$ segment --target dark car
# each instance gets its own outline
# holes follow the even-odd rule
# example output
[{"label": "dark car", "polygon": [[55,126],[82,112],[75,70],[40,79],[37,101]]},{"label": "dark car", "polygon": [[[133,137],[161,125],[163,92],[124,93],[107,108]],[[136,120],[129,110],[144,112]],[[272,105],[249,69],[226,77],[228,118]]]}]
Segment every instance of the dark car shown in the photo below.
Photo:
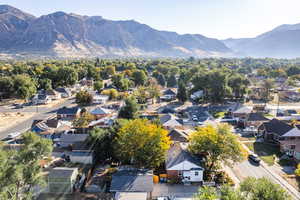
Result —
[{"label": "dark car", "polygon": [[20,109],[24,108],[24,105],[22,104],[16,104],[14,108],[16,109]]},{"label": "dark car", "polygon": [[258,164],[259,164],[261,160],[260,160],[258,156],[253,154],[250,154],[248,157],[248,159]]}]

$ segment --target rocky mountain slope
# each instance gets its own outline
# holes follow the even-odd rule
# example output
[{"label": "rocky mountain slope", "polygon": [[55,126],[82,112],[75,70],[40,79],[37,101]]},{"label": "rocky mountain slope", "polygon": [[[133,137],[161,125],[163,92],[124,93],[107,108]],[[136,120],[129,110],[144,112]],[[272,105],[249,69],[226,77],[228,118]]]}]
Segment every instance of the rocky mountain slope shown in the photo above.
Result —
[{"label": "rocky mountain slope", "polygon": [[260,35],[254,38],[228,39],[223,41],[226,45],[237,53],[244,56],[265,57],[289,58],[300,57],[300,24],[296,24],[292,25],[282,25],[270,31]]},{"label": "rocky mountain slope", "polygon": [[190,34],[180,35],[174,32],[160,31],[154,29],[144,24],[139,23],[135,21],[116,21],[108,20],[98,16],[82,16],[74,14],[69,14],[62,12],[58,12],[42,16],[38,18],[7,5],[2,5],[0,8],[0,53],[7,55],[40,56],[61,57],[90,57],[101,56],[105,57],[122,56],[145,56],[160,57],[164,56],[173,57],[182,57],[193,56],[197,57],[220,56],[231,55],[231,50],[227,47],[221,41],[196,34]]}]

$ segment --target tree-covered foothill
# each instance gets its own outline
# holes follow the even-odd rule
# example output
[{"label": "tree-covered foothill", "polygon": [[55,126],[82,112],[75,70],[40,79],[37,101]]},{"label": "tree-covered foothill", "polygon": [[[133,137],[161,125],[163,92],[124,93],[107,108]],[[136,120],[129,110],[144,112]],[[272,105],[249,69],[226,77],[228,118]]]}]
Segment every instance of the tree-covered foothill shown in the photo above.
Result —
[{"label": "tree-covered foothill", "polygon": [[131,120],[124,124],[117,133],[115,149],[120,161],[124,164],[131,164],[139,167],[152,169],[161,165],[165,161],[165,157],[166,153],[169,148],[170,144],[170,140],[168,136],[168,131],[164,129],[156,124],[154,124],[147,120],[141,119],[134,119],[136,120]]}]

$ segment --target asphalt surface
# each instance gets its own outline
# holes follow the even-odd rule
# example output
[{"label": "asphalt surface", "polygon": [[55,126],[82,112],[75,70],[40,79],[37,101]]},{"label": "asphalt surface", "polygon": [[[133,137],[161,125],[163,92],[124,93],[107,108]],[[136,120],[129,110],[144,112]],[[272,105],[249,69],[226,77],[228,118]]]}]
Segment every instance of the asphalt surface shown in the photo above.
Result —
[{"label": "asphalt surface", "polygon": [[275,173],[273,172],[268,171],[265,167],[261,165],[257,165],[254,163],[250,162],[247,160],[244,161],[235,165],[231,170],[239,180],[239,181],[243,181],[245,178],[250,177],[260,178],[264,177],[268,178],[272,182],[280,185],[285,189],[292,195],[293,199],[300,199],[300,194],[294,188],[281,178],[273,174]]},{"label": "asphalt surface", "polygon": [[50,108],[41,106],[25,106],[24,108],[20,109],[16,109],[15,110],[13,106],[0,106],[0,112],[20,112],[20,113],[24,112],[37,113],[30,118],[20,123],[15,126],[2,131],[0,131],[0,139],[4,139],[5,138],[11,133],[20,132],[24,132],[30,129],[31,126],[33,121],[36,120],[41,119],[45,119],[55,115],[57,110],[65,106],[67,107],[73,104],[75,99],[71,98],[73,99],[68,99],[65,101]]}]

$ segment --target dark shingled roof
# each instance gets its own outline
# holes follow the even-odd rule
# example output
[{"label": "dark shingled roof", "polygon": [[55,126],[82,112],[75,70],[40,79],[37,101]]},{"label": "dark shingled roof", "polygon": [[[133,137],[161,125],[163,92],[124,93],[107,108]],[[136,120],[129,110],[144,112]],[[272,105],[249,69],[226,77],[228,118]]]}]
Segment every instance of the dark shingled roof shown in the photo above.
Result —
[{"label": "dark shingled roof", "polygon": [[183,145],[179,143],[176,143],[169,149],[166,162],[166,167],[167,169],[179,164],[183,162],[184,161],[188,161],[195,164],[200,166],[200,159],[198,159],[181,146]]},{"label": "dark shingled roof", "polygon": [[78,114],[76,113],[81,109],[78,107],[70,107],[72,108],[62,107],[64,108],[60,108],[57,112],[57,114],[61,114],[72,115]]},{"label": "dark shingled roof", "polygon": [[261,129],[265,129],[266,132],[270,133],[274,133],[278,135],[278,136],[282,136],[283,135],[292,129],[294,127],[284,122],[274,118],[270,121],[269,122],[265,122],[259,127],[260,131]]},{"label": "dark shingled roof", "polygon": [[113,174],[112,179],[110,191],[113,192],[152,192],[153,188],[153,175],[152,171],[144,170],[121,170]]},{"label": "dark shingled roof", "polygon": [[251,113],[248,115],[248,119],[246,120],[251,121],[268,121],[269,119],[265,117],[264,117],[262,113]]}]

